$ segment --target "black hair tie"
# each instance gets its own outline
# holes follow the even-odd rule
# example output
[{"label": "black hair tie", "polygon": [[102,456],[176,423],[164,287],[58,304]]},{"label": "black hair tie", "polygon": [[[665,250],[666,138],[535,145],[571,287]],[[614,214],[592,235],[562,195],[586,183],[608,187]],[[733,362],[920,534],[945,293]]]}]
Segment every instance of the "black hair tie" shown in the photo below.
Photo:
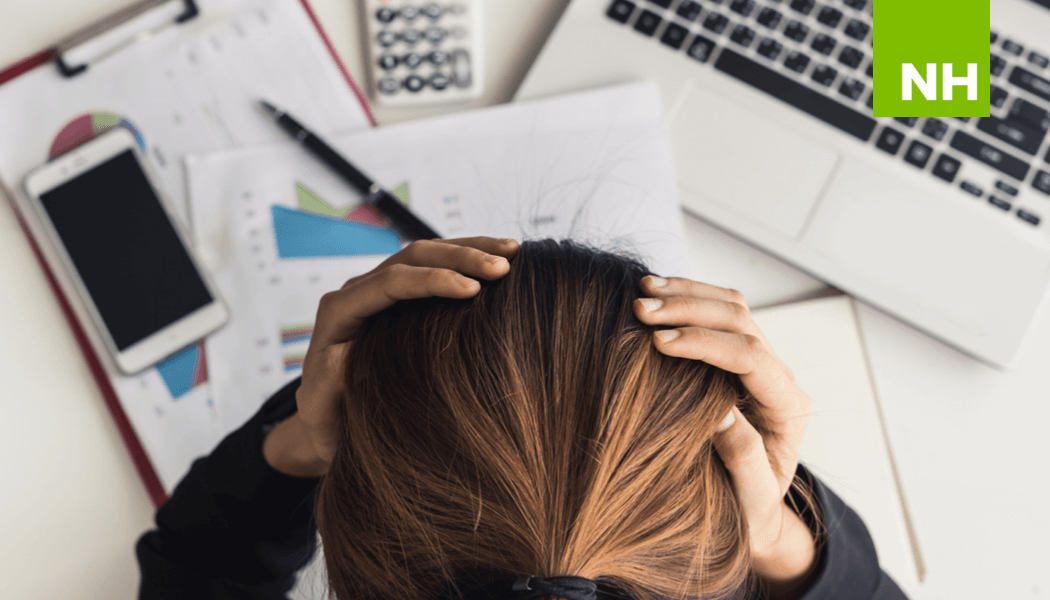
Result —
[{"label": "black hair tie", "polygon": [[512,586],[512,590],[523,594],[515,596],[516,600],[527,600],[544,595],[571,600],[598,600],[596,582],[585,578],[573,576],[565,576],[545,578],[540,578],[529,576],[524,576],[517,579]]}]

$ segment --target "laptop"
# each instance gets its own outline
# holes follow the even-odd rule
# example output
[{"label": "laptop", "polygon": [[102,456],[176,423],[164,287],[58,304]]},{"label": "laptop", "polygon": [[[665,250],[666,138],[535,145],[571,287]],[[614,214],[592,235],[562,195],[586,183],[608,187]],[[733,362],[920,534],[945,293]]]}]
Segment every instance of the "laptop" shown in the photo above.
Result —
[{"label": "laptop", "polygon": [[872,110],[872,0],[572,0],[516,93],[515,99],[526,99],[640,79],[654,80],[660,87],[683,209],[989,364],[1006,369],[1017,358],[1047,298],[1050,275],[1050,0],[991,0],[991,116],[986,118],[874,118]]}]

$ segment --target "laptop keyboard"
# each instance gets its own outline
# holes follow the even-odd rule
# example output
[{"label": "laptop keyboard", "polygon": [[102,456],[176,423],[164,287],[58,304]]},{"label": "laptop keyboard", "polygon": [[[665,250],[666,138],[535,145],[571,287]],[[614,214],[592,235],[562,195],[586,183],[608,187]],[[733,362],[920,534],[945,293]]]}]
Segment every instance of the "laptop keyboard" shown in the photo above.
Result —
[{"label": "laptop keyboard", "polygon": [[[1050,205],[1039,209],[1037,194],[1022,207],[1016,199],[1026,182],[1050,203],[1050,150],[1046,140],[1050,124],[1050,58],[1015,39],[991,33],[991,116],[979,118],[873,118],[872,11],[870,0],[612,0],[605,16],[638,35],[649,36],[667,48],[713,68],[786,103],[886,153],[949,184],[957,184],[961,194],[987,199],[988,207],[1014,213],[1020,221],[1036,227],[1050,215]],[[976,171],[964,169],[968,162],[980,163],[996,173],[992,180]]]}]

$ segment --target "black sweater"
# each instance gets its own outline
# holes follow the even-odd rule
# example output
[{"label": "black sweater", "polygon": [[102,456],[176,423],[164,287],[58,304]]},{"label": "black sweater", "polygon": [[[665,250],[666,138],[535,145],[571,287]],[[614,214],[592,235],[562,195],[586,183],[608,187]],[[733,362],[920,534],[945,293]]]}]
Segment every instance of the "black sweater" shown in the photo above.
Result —
[{"label": "black sweater", "polygon": [[[157,529],[145,533],[137,543],[136,551],[141,571],[140,599],[283,599],[295,584],[297,571],[308,562],[315,549],[316,530],[312,518],[314,492],[319,480],[289,477],[270,468],[262,454],[262,441],[267,428],[296,412],[295,392],[301,382],[297,379],[278,391],[244,426],[227,436],[210,455],[196,460],[167,503],[156,514]],[[906,598],[890,577],[880,569],[871,537],[857,514],[800,466],[800,474],[814,481],[828,534],[819,556],[818,574],[803,600],[845,599],[896,600]]]}]

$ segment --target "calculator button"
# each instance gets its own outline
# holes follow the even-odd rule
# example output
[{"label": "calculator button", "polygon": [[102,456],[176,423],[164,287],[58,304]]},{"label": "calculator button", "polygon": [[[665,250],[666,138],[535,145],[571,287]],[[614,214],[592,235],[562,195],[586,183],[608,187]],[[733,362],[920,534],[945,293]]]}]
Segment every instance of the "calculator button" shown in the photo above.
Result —
[{"label": "calculator button", "polygon": [[1045,194],[1050,195],[1050,172],[1039,170],[1033,179],[1032,184],[1033,188]]},{"label": "calculator button", "polygon": [[821,33],[815,36],[811,44],[812,49],[824,55],[830,55],[836,46],[837,43],[835,39],[825,34]]},{"label": "calculator button", "polygon": [[804,72],[810,63],[809,57],[796,51],[791,51],[785,59],[784,66],[788,69],[800,74]]},{"label": "calculator button", "polygon": [[867,0],[844,0],[845,4],[858,11],[862,11],[867,4]]},{"label": "calculator button", "polygon": [[422,56],[416,53],[409,53],[403,57],[401,62],[407,67],[411,69],[416,69],[424,60]]},{"label": "calculator button", "polygon": [[431,64],[435,66],[441,66],[447,63],[449,59],[449,56],[447,52],[442,50],[434,50],[428,55],[428,59]]},{"label": "calculator button", "polygon": [[847,24],[844,30],[845,34],[850,37],[859,41],[863,41],[866,37],[870,30],[870,26],[863,22],[852,18]]},{"label": "calculator button", "polygon": [[707,62],[715,48],[715,42],[702,36],[697,35],[687,50],[687,54],[692,58],[702,63]]},{"label": "calculator button", "polygon": [[446,89],[450,83],[450,78],[441,73],[435,73],[429,78],[429,83],[432,88],[439,91]]},{"label": "calculator button", "polygon": [[1041,219],[1036,215],[1022,209],[1019,209],[1016,214],[1021,219],[1033,225],[1038,225]]},{"label": "calculator button", "polygon": [[820,11],[817,17],[817,21],[833,29],[837,27],[843,17],[843,12],[829,6],[825,6]]},{"label": "calculator button", "polygon": [[377,20],[384,24],[392,22],[397,16],[397,12],[393,10],[388,7],[383,7],[377,10],[376,15]]},{"label": "calculator button", "polygon": [[662,20],[661,17],[654,12],[647,9],[641,12],[634,25],[635,30],[647,36],[652,36],[659,26]]},{"label": "calculator button", "polygon": [[400,9],[399,13],[402,19],[403,19],[407,22],[411,22],[415,20],[419,15],[419,9],[415,7],[411,6],[405,6]]},{"label": "calculator button", "polygon": [[755,4],[753,0],[733,0],[730,5],[730,10],[739,14],[747,18],[755,8]]},{"label": "calculator button", "polygon": [[793,0],[790,5],[790,8],[804,15],[808,15],[811,12],[815,5],[815,0]]},{"label": "calculator button", "polygon": [[914,127],[918,120],[918,117],[895,117],[894,120],[910,128]]},{"label": "calculator button", "polygon": [[1015,196],[1020,192],[1017,188],[1003,181],[996,181],[995,187],[1001,191],[1011,196]]},{"label": "calculator button", "polygon": [[983,195],[983,190],[976,185],[968,181],[962,181],[960,184],[960,188],[972,195],[979,198]]},{"label": "calculator button", "polygon": [[648,1],[659,6],[662,8],[669,8],[671,5],[673,0],[650,0]]},{"label": "calculator button", "polygon": [[606,13],[607,16],[618,22],[625,24],[629,19],[635,7],[634,3],[627,0],[615,0],[610,6]]},{"label": "calculator button", "polygon": [[391,70],[397,67],[399,61],[397,56],[387,53],[389,54],[384,54],[379,58],[378,63],[381,68],[387,71]]},{"label": "calculator button", "polygon": [[698,18],[702,11],[701,6],[696,2],[692,0],[685,0],[676,8],[676,13],[682,18],[688,21],[693,22]]},{"label": "calculator button", "polygon": [[857,69],[865,57],[864,53],[857,49],[849,46],[846,46],[841,52],[839,56],[839,62],[853,69]]},{"label": "calculator button", "polygon": [[396,93],[400,88],[400,84],[397,79],[390,77],[385,77],[379,81],[379,91],[387,95]]},{"label": "calculator button", "polygon": [[410,46],[414,45],[422,39],[423,35],[420,31],[413,29],[405,29],[400,35],[402,41],[406,44]]},{"label": "calculator button", "polygon": [[992,76],[1000,76],[1003,72],[1005,70],[1006,62],[1004,59],[999,56],[992,54],[990,57],[990,72]]},{"label": "calculator button", "polygon": [[921,169],[925,168],[932,154],[932,147],[914,139],[909,146],[904,156],[905,161]]},{"label": "calculator button", "polygon": [[922,129],[922,133],[927,136],[938,141],[943,140],[948,129],[948,126],[942,121],[936,118],[931,118],[927,120]]},{"label": "calculator button", "polygon": [[958,160],[942,153],[938,158],[933,168],[932,173],[936,176],[950,183],[954,181],[961,164]]},{"label": "calculator button", "polygon": [[1003,107],[1008,96],[1008,92],[1004,89],[994,85],[991,85],[990,101],[991,105],[997,108],[1001,108]]},{"label": "calculator button", "polygon": [[389,47],[396,43],[398,39],[398,35],[394,32],[383,30],[385,31],[380,31],[377,35],[377,42],[380,46],[385,47]]},{"label": "calculator button", "polygon": [[454,51],[451,55],[452,79],[454,84],[459,87],[467,87],[471,85],[472,79],[472,73],[470,59],[468,52],[462,48]]},{"label": "calculator button", "polygon": [[989,203],[998,208],[1005,211],[1009,211],[1011,208],[1011,204],[1007,201],[991,194],[988,199]]},{"label": "calculator button", "polygon": [[1016,56],[1020,56],[1023,52],[1023,46],[1011,40],[1005,39],[1002,44],[1003,50],[1007,52]]},{"label": "calculator button", "polygon": [[774,9],[766,7],[759,14],[755,20],[760,24],[771,29],[776,29],[781,21],[782,17],[782,14]]},{"label": "calculator button", "polygon": [[873,78],[873,62],[869,63],[866,70],[865,71],[865,75],[869,78]]},{"label": "calculator button", "polygon": [[423,13],[429,18],[433,20],[439,19],[444,13],[444,9],[440,5],[435,3],[430,3],[423,9]]},{"label": "calculator button", "polygon": [[447,33],[443,28],[437,27],[429,27],[424,34],[424,37],[433,44],[439,44],[445,37]]},{"label": "calculator button", "polygon": [[407,90],[414,93],[422,90],[426,83],[424,79],[417,75],[411,75],[404,80],[404,85]]},{"label": "calculator button", "polygon": [[730,34],[730,39],[734,42],[742,46],[747,47],[752,43],[756,35],[755,31],[744,25],[737,25]]},{"label": "calculator button", "polygon": [[1041,68],[1047,68],[1050,64],[1050,58],[1042,55],[1035,52],[1031,52],[1028,57],[1029,63],[1033,64]]}]

